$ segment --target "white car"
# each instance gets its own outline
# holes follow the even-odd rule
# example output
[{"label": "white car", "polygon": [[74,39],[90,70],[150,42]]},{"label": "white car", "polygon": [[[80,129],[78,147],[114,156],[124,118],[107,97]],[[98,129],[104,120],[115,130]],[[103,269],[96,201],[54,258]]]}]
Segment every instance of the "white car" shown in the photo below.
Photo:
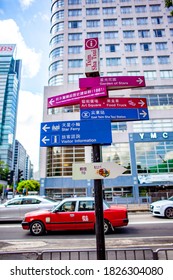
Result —
[{"label": "white car", "polygon": [[162,200],[161,200],[154,202],[151,204],[150,205],[150,211],[153,215],[154,216],[165,217],[171,219],[173,219],[173,196],[168,199]]},{"label": "white car", "polygon": [[30,195],[26,196],[16,197],[10,200],[9,200],[3,204],[0,204],[0,221],[22,221],[22,220],[27,212],[43,209],[52,209],[53,206],[57,206],[58,202],[46,197],[36,196],[33,195],[29,196]]}]

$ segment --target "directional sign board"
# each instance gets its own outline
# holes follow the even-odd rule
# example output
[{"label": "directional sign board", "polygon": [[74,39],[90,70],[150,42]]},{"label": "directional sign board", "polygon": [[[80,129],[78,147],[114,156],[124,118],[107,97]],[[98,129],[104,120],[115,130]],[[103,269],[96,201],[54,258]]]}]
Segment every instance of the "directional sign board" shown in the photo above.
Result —
[{"label": "directional sign board", "polygon": [[86,180],[93,179],[108,179],[115,178],[121,175],[127,170],[122,166],[112,162],[95,162],[93,163],[83,163],[73,164],[73,177],[71,177],[75,180],[77,180],[88,179]]},{"label": "directional sign board", "polygon": [[80,90],[72,92],[59,95],[48,98],[47,104],[47,108],[51,108],[63,106],[73,105],[79,103],[81,99],[88,98],[92,98],[103,97],[107,96],[107,91],[106,86],[97,86],[91,89],[81,90]]},{"label": "directional sign board", "polygon": [[105,77],[96,77],[80,78],[79,81],[79,86],[81,89],[94,87],[99,86],[106,86],[108,90],[124,89],[129,88],[145,87],[145,80],[144,76],[107,76]]},{"label": "directional sign board", "polygon": [[49,122],[41,123],[41,128],[40,147],[54,146],[81,145],[88,145],[99,144],[106,145],[112,143],[111,122],[108,120],[104,120],[103,122],[97,121],[71,121],[53,122]]},{"label": "directional sign board", "polygon": [[127,121],[148,120],[149,118],[147,103],[145,98],[120,98],[116,97],[118,98],[104,98],[100,100],[101,99],[88,99],[81,101],[80,108],[81,108],[80,113],[80,115],[81,119],[86,120],[104,120],[109,119],[112,121]]}]

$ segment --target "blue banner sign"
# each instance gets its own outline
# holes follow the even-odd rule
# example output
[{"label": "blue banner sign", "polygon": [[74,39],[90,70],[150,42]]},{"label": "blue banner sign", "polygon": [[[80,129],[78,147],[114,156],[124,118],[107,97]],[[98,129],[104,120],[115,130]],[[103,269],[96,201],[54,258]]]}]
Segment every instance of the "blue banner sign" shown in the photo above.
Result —
[{"label": "blue banner sign", "polygon": [[99,144],[106,145],[112,143],[112,139],[111,124],[110,120],[104,120],[101,122],[97,120],[91,120],[87,121],[71,121],[53,122],[49,122],[41,123],[40,147],[56,146],[79,145],[88,145]]},{"label": "blue banner sign", "polygon": [[126,109],[128,108],[122,109],[114,109],[116,108],[110,109],[102,108],[94,109],[90,109],[86,108],[88,109],[81,109],[80,112],[80,116],[82,120],[107,120],[119,122],[120,121],[131,121],[144,120],[148,120],[149,118],[148,109],[146,108],[140,108]]}]

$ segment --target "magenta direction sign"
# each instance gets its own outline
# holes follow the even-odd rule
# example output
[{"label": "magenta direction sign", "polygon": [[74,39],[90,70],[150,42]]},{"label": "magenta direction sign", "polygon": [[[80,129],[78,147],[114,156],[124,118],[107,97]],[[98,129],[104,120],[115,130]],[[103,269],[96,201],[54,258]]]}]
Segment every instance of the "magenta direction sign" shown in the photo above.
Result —
[{"label": "magenta direction sign", "polygon": [[95,87],[76,91],[59,95],[48,98],[47,103],[47,108],[51,108],[65,106],[72,105],[80,103],[80,100],[86,98],[92,98],[103,97],[107,96],[107,90],[106,86],[97,86]]},{"label": "magenta direction sign", "polygon": [[144,87],[145,87],[145,77],[143,76],[108,76],[104,77],[96,77],[80,78],[79,81],[79,87],[82,89],[91,87],[102,86],[106,86],[108,90],[112,90],[129,88]]},{"label": "magenta direction sign", "polygon": [[114,98],[105,98],[97,99],[99,98],[91,99],[84,99],[80,101],[80,108],[83,109],[95,109],[99,108],[112,109],[121,109],[125,108],[129,109],[143,108],[147,108],[147,102],[146,98],[125,97],[124,97],[118,97]]}]

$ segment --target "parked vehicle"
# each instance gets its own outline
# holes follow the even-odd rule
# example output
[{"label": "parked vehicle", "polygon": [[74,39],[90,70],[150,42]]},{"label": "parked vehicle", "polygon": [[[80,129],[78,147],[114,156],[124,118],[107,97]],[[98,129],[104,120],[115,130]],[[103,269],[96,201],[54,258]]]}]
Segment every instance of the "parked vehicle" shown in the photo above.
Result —
[{"label": "parked vehicle", "polygon": [[49,198],[38,196],[30,195],[32,196],[19,196],[12,199],[2,204],[0,204],[0,221],[21,221],[24,217],[25,213],[36,210],[43,209],[52,209],[52,207],[57,205],[59,203]]},{"label": "parked vehicle", "polygon": [[[88,197],[79,197],[77,198],[67,198],[60,202],[57,206],[50,210],[37,211],[25,214],[25,218],[22,222],[22,226],[24,230],[30,230],[31,234],[36,235],[41,235],[48,231],[55,231],[78,230],[95,230],[95,207],[94,198]],[[103,204],[104,212],[104,230],[105,234],[110,232],[116,227],[120,227],[127,226],[128,222],[128,215],[126,207],[114,206],[109,205],[104,200]]]},{"label": "parked vehicle", "polygon": [[169,198],[164,200],[160,200],[152,203],[150,205],[150,211],[153,215],[154,216],[167,217],[165,218],[173,219],[173,196],[172,196]]}]

